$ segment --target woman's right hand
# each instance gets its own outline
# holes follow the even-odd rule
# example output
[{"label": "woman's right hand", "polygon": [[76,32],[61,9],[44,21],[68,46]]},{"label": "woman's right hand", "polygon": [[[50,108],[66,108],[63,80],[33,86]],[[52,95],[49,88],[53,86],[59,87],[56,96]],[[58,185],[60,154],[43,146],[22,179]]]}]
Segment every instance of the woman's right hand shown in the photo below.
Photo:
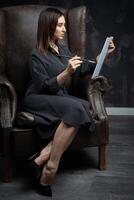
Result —
[{"label": "woman's right hand", "polygon": [[70,75],[74,73],[77,68],[81,65],[83,61],[82,62],[81,57],[75,56],[73,57],[70,59],[69,59],[67,68],[66,68],[69,74]]}]

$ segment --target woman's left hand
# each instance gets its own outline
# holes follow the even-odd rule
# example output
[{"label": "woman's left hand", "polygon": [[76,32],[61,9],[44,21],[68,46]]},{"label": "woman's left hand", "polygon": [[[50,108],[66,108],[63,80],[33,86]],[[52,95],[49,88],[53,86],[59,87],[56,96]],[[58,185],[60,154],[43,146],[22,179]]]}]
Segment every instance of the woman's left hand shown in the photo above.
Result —
[{"label": "woman's left hand", "polygon": [[[107,56],[112,53],[115,49],[115,46],[113,41],[114,37],[112,35],[110,38],[110,41],[108,49]],[[100,55],[100,54],[96,57],[96,61],[97,63]]]},{"label": "woman's left hand", "polygon": [[113,40],[114,39],[112,35],[110,38],[109,48],[108,46],[108,55],[114,51],[115,50],[115,46]]}]

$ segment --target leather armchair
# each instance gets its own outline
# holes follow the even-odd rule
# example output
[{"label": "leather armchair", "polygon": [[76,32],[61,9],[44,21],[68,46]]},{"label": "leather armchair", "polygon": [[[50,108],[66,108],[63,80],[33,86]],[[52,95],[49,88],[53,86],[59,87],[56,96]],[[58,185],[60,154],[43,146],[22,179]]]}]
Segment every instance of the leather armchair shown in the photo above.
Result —
[{"label": "leather armchair", "polygon": [[[2,146],[2,150],[1,154],[3,159],[3,169],[4,181],[11,181],[12,175],[12,169],[13,157],[22,156],[27,157],[33,153],[41,142],[37,140],[34,128],[34,118],[32,114],[23,112],[22,107],[22,100],[29,78],[28,65],[28,61],[31,50],[35,47],[37,23],[40,11],[49,6],[41,5],[25,5],[23,6],[15,6],[3,8],[0,11],[0,131],[1,129],[0,139]],[[99,169],[104,170],[106,166],[105,153],[105,148],[108,141],[108,124],[107,115],[102,97],[107,87],[107,79],[102,76],[97,77],[92,80],[89,75],[86,75],[74,91],[78,95],[89,100],[91,104],[91,111],[95,125],[95,129],[90,133],[81,128],[70,148],[80,148],[94,146],[98,147],[99,165]],[[82,6],[77,8],[67,9],[60,8],[65,14],[67,21],[67,32],[65,40],[71,51],[74,52],[84,57],[86,48],[86,7]]]}]

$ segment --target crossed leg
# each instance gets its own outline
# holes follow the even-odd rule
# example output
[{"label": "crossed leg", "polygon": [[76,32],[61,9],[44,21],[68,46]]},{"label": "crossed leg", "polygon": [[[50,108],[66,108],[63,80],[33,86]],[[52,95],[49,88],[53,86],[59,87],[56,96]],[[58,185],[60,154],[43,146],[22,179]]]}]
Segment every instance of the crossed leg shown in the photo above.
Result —
[{"label": "crossed leg", "polygon": [[[57,171],[60,161],[61,158],[64,152],[68,147],[71,143],[76,135],[76,132],[77,134],[79,128],[77,127],[69,126],[66,124],[62,122],[61,122],[58,127],[56,131],[52,142],[51,142],[49,147],[48,147],[50,151],[49,157],[47,163],[45,164],[44,165],[42,172],[42,174],[40,180],[40,184],[43,185],[51,185],[53,181],[55,175]],[[42,152],[44,152],[43,149]]]}]

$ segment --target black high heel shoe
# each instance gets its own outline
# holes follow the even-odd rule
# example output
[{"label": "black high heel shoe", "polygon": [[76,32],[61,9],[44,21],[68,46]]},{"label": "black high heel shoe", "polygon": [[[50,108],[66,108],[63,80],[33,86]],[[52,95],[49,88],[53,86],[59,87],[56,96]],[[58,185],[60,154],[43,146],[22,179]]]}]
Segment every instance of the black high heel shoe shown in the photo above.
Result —
[{"label": "black high heel shoe", "polygon": [[35,185],[36,183],[37,188],[39,193],[45,196],[52,197],[52,193],[51,186],[49,185],[44,185],[40,184],[40,179],[42,171],[42,168],[38,165],[36,164],[34,160],[40,155],[37,153],[35,154],[29,158],[29,167],[31,171],[32,175],[34,175]]},{"label": "black high heel shoe", "polygon": [[52,193],[51,186],[49,185],[43,185],[39,183],[38,186],[38,190],[39,194],[50,197],[52,197]]},{"label": "black high heel shoe", "polygon": [[40,179],[42,172],[42,168],[38,165],[36,164],[34,160],[40,155],[37,153],[35,154],[29,158],[29,165],[30,171],[34,177],[35,184],[37,187],[38,193],[41,194],[45,196],[52,197],[52,193],[51,186],[49,185],[44,185],[40,184]]},{"label": "black high heel shoe", "polygon": [[35,154],[29,158],[29,165],[28,163],[30,171],[34,177],[35,179],[39,179],[41,175],[41,167],[35,163],[35,161],[34,160],[40,155],[37,153]]}]

